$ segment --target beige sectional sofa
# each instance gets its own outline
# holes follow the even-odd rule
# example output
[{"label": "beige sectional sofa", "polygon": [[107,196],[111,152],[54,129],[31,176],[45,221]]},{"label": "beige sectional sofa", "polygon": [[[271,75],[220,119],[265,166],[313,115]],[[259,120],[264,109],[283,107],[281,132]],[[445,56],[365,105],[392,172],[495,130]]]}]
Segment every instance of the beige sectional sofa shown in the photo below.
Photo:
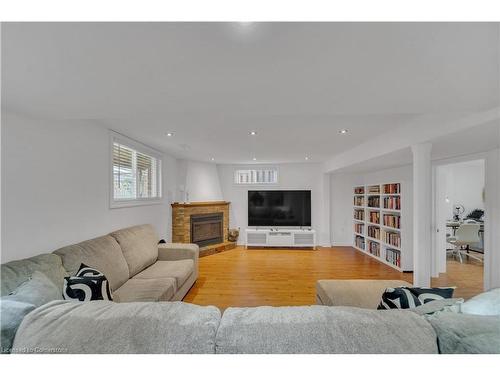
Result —
[{"label": "beige sectional sofa", "polygon": [[199,249],[197,245],[191,244],[158,244],[159,239],[152,225],[140,225],[116,231],[107,235],[62,248],[53,252],[62,259],[62,265],[70,275],[75,275],[82,263],[97,269],[107,277],[113,293],[113,297],[116,302],[137,302],[178,301],[185,296],[198,277],[198,265]]},{"label": "beige sectional sofa", "polygon": [[[182,299],[198,276],[198,249],[197,245],[160,244],[153,228],[147,224],[117,231],[104,236],[60,249],[51,254],[46,254],[1,265],[1,296],[0,300],[2,333],[1,353],[26,353],[314,353],[497,353],[500,347],[500,316],[479,316],[442,312],[430,318],[412,311],[396,310],[372,310],[383,288],[393,284],[401,285],[402,281],[346,280],[319,281],[318,303],[350,306],[324,306],[229,308],[223,312],[212,306],[198,306],[181,302],[168,302]],[[76,273],[81,263],[97,268],[106,275],[114,291],[115,302],[101,301],[79,302],[61,300],[64,275]],[[35,273],[42,273],[59,288],[49,295],[46,289],[39,284],[32,286],[31,295],[45,300],[35,305],[8,300],[9,294],[32,281]],[[15,311],[20,311],[23,315],[16,316]]]}]

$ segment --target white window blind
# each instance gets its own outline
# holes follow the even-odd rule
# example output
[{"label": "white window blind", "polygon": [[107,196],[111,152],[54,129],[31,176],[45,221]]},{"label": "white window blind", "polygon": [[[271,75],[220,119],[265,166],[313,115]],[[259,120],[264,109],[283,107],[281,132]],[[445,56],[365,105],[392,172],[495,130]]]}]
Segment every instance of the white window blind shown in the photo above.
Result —
[{"label": "white window blind", "polygon": [[247,169],[243,170],[235,170],[235,178],[234,182],[237,184],[273,184],[278,183],[278,173],[277,169]]},{"label": "white window blind", "polygon": [[135,147],[125,144],[118,139],[113,138],[112,147],[112,203],[135,202],[147,202],[153,200],[159,200],[161,197],[161,160],[158,156],[154,156],[145,152],[139,151]]}]

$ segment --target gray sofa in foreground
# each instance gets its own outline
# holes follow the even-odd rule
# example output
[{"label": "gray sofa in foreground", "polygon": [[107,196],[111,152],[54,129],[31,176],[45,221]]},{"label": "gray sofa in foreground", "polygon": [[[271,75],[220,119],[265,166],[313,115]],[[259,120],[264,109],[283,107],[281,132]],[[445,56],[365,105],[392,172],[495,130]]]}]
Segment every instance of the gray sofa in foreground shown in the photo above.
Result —
[{"label": "gray sofa in foreground", "polygon": [[444,312],[426,316],[405,310],[376,310],[347,307],[314,306],[282,307],[229,308],[222,314],[215,306],[204,307],[180,302],[115,303],[108,301],[77,302],[63,301],[53,301],[33,311],[24,318],[15,337],[12,353],[189,353],[212,354],[345,354],[358,353],[389,354],[406,353],[411,354],[500,353],[500,316],[483,316]]},{"label": "gray sofa in foreground", "polygon": [[39,308],[26,316],[18,330],[13,347],[13,353],[31,353],[35,348],[42,353],[214,353],[218,354],[257,353],[411,353],[438,353],[437,338],[434,329],[423,317],[410,312],[365,310],[356,308],[315,306],[284,307],[228,308],[223,315],[214,307],[203,307],[180,302],[134,303],[116,303],[105,301],[80,302],[54,301]]}]

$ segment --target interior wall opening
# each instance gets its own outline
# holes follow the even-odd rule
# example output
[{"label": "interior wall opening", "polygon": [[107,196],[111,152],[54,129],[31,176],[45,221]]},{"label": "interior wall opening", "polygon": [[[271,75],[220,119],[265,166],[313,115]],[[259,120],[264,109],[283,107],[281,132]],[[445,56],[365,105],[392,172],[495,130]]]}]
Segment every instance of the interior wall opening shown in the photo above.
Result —
[{"label": "interior wall opening", "polygon": [[483,292],[484,280],[484,259],[485,177],[485,159],[476,159],[435,166],[435,184],[434,195],[435,221],[433,282],[433,286],[448,285],[455,285],[460,296],[464,297],[460,290],[464,288],[472,295]]}]

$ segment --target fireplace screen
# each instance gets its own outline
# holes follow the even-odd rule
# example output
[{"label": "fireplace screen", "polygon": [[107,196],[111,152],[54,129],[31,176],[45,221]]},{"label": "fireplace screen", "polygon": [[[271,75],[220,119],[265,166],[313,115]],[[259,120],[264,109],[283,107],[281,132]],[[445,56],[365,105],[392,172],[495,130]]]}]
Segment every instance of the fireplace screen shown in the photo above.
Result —
[{"label": "fireplace screen", "polygon": [[223,243],[223,213],[213,213],[211,214],[203,214],[193,215],[190,217],[191,229],[191,242],[197,244],[201,247],[213,244]]}]

